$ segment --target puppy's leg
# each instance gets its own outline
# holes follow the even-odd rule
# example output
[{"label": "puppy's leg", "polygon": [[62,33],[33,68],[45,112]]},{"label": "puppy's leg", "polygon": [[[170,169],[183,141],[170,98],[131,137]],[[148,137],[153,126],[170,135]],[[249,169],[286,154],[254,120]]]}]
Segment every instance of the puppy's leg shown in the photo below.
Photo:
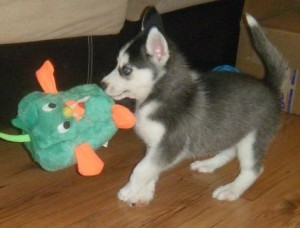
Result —
[{"label": "puppy's leg", "polygon": [[235,158],[236,154],[236,148],[234,147],[227,149],[220,152],[215,156],[209,159],[204,160],[200,161],[196,161],[192,163],[191,163],[190,167],[192,171],[193,170],[204,173],[211,173],[215,171],[217,169],[221,167],[229,162]]},{"label": "puppy's leg", "polygon": [[155,184],[158,179],[160,174],[164,169],[161,164],[158,163],[157,156],[159,156],[159,151],[153,149],[149,149],[145,157],[140,161],[131,174],[129,182],[119,191],[118,196],[119,199],[125,202],[130,206],[142,206],[148,204],[153,198],[155,190]]},{"label": "puppy's leg", "polygon": [[213,198],[220,200],[227,200],[232,201],[238,199],[254,182],[262,172],[263,168],[261,166],[257,166],[261,164],[255,159],[255,154],[254,145],[256,138],[256,131],[250,133],[237,144],[237,153],[240,164],[240,173],[236,179],[233,182],[221,187],[217,188],[213,193]]}]

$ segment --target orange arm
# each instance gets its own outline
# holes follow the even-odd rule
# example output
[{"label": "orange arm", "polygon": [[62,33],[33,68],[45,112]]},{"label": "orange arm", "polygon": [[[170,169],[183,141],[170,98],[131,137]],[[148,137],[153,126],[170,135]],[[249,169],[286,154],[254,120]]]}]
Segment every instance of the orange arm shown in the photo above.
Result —
[{"label": "orange arm", "polygon": [[134,126],[135,122],[135,117],[133,113],[130,110],[123,106],[122,105],[114,104],[112,107],[112,117],[114,122],[117,127],[117,128],[126,129],[131,128]]},{"label": "orange arm", "polygon": [[99,158],[95,152],[88,143],[83,143],[74,148],[77,161],[79,173],[84,176],[92,176],[100,174],[103,169],[104,165],[104,162]]}]

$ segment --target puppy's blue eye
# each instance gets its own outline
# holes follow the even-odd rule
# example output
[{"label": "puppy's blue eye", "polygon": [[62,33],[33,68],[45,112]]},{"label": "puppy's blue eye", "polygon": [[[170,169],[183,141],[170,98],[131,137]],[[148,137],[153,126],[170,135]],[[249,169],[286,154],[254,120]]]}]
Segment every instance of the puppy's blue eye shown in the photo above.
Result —
[{"label": "puppy's blue eye", "polygon": [[131,74],[132,70],[132,68],[127,65],[125,65],[120,69],[122,70],[122,74],[126,76],[129,76]]}]

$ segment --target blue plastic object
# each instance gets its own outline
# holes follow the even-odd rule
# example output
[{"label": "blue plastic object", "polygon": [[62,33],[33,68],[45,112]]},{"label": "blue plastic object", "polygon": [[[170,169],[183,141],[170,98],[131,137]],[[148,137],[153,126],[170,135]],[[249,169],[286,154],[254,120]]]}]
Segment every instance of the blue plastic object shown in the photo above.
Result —
[{"label": "blue plastic object", "polygon": [[212,69],[213,72],[227,72],[240,73],[240,71],[236,68],[230,65],[221,65],[219,66],[218,66]]}]

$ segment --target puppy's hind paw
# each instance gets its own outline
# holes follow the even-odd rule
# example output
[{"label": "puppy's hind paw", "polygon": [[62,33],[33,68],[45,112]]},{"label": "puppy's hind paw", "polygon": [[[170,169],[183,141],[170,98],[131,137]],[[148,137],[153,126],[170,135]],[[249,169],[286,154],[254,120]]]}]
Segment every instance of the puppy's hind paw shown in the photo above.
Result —
[{"label": "puppy's hind paw", "polygon": [[237,190],[239,189],[234,188],[232,184],[227,184],[229,185],[222,186],[216,189],[213,193],[213,198],[224,201],[224,200],[231,201],[237,200],[240,197],[241,193]]},{"label": "puppy's hind paw", "polygon": [[190,164],[190,166],[191,170],[200,172],[201,173],[211,173],[215,171],[216,167],[212,164],[211,163],[206,161],[207,160],[202,160],[204,161],[196,161]]}]

